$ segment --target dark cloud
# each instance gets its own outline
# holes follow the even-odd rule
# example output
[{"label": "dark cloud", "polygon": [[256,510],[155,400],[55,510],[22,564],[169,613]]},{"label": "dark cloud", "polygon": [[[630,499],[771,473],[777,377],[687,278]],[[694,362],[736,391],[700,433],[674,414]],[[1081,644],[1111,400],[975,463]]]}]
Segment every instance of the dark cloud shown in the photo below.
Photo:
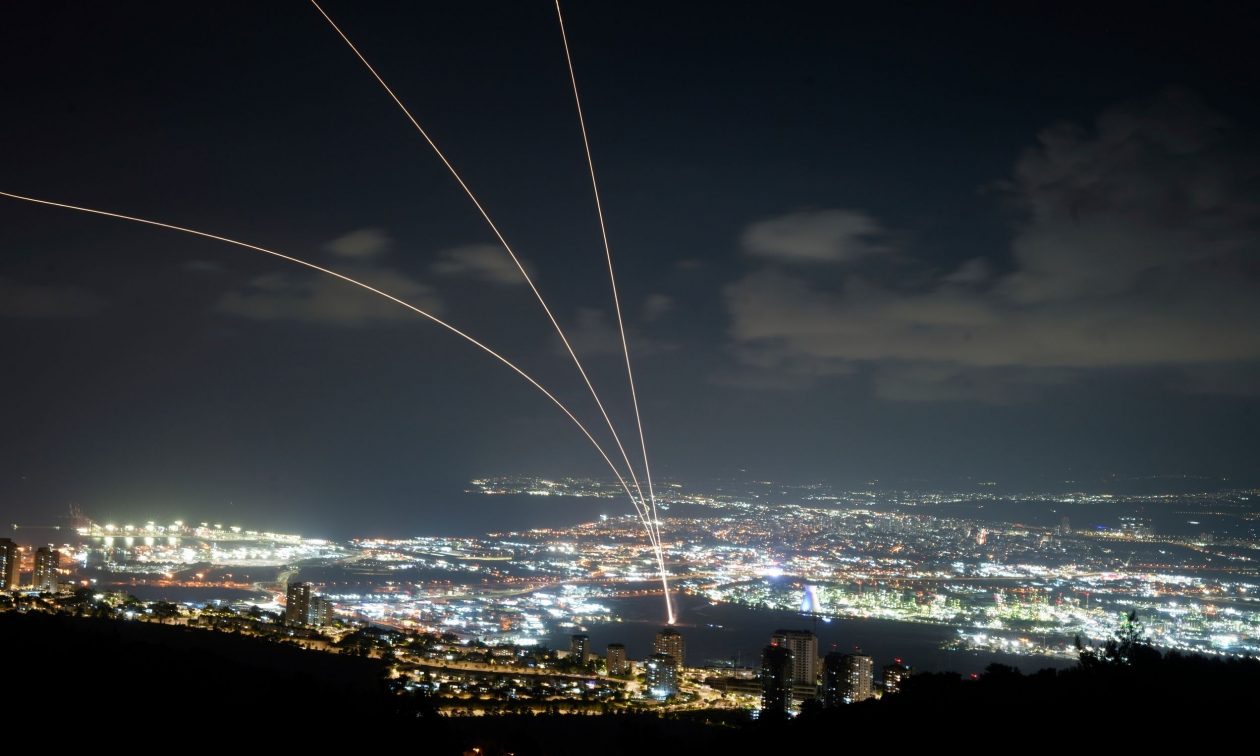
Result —
[{"label": "dark cloud", "polygon": [[615,324],[603,310],[592,308],[579,308],[576,313],[575,324],[566,329],[566,336],[574,350],[580,355],[599,355],[621,353],[620,337]]},{"label": "dark cloud", "polygon": [[991,265],[983,258],[972,258],[947,275],[942,280],[947,283],[970,285],[976,285],[983,284],[992,277]]},{"label": "dark cloud", "polygon": [[1020,159],[1008,187],[1013,199],[1027,216],[1011,248],[1019,269],[1004,282],[1001,293],[1015,303],[1036,303],[1130,295],[1143,290],[1157,294],[1168,277],[1219,278],[1222,269],[1256,257],[1256,234],[1260,229],[1260,155],[1256,152],[1254,134],[1247,133],[1185,91],[1173,90],[1151,101],[1127,104],[1104,112],[1091,131],[1069,123],[1048,128],[1039,135],[1039,144]]},{"label": "dark cloud", "polygon": [[340,257],[355,260],[363,260],[379,257],[387,251],[391,244],[391,239],[383,230],[376,228],[364,228],[349,232],[329,242],[324,246],[327,250]]},{"label": "dark cloud", "polygon": [[855,260],[888,249],[887,232],[874,218],[865,212],[849,209],[819,209],[801,211],[756,222],[746,229],[741,239],[745,252],[752,256],[787,262],[816,263],[829,263]]},{"label": "dark cloud", "polygon": [[102,309],[104,301],[82,287],[71,285],[48,285],[27,283],[0,278],[0,317],[13,318],[38,318],[43,319],[84,317],[94,315]]},{"label": "dark cloud", "polygon": [[[324,275],[313,273],[273,273],[253,278],[244,289],[230,292],[220,299],[215,308],[220,312],[239,317],[267,321],[289,321],[352,327],[365,326],[383,322],[414,319],[418,317],[415,313],[399,305],[346,282]],[[394,270],[344,270],[351,276],[434,315],[441,315],[442,304],[429,287]]]},{"label": "dark cloud", "polygon": [[[565,327],[565,334],[574,350],[581,356],[622,355],[621,337],[612,314],[598,308],[578,308],[573,323]],[[676,345],[668,341],[650,338],[640,334],[630,323],[626,323],[626,335],[632,355],[642,357],[676,349]],[[561,353],[565,352],[563,345],[557,337],[554,348]]]},{"label": "dark cloud", "polygon": [[[384,322],[417,318],[417,314],[398,304],[343,280],[315,272],[287,273],[267,273],[252,279],[244,288],[226,293],[215,305],[218,312],[234,316],[263,321],[288,321],[351,327],[358,327]],[[338,256],[353,261],[337,267],[337,271],[436,316],[442,312],[442,304],[430,287],[400,272],[372,265],[371,259],[382,255],[391,244],[390,237],[380,229],[364,228],[343,235],[327,243],[324,248]]]},{"label": "dark cloud", "polygon": [[[1060,124],[1043,131],[1001,188],[1022,216],[1011,245],[1011,270],[995,277],[992,264],[979,257],[910,290],[862,270],[846,271],[833,286],[776,267],[753,271],[725,289],[736,356],[746,364],[799,371],[814,377],[849,371],[855,363],[873,365],[877,394],[891,399],[955,399],[1021,395],[1011,387],[1062,383],[1081,371],[1111,368],[1243,365],[1260,359],[1260,283],[1256,270],[1260,224],[1260,166],[1253,137],[1185,92],[1173,91],[1149,101],[1124,104],[1103,112],[1092,129]],[[835,253],[831,261],[852,261],[854,254]],[[850,211],[833,210],[828,217],[853,217]],[[782,259],[824,259],[800,253]]]},{"label": "dark cloud", "polygon": [[671,297],[661,294],[652,294],[647,297],[642,308],[642,316],[645,321],[652,321],[660,319],[674,308],[675,303]]},{"label": "dark cloud", "polygon": [[[466,245],[447,250],[441,253],[441,260],[433,264],[432,269],[435,273],[446,275],[465,276],[479,280],[501,285],[524,285],[526,282],[520,271],[509,255],[502,247],[493,245]],[[524,265],[532,278],[534,273],[530,266]]]}]

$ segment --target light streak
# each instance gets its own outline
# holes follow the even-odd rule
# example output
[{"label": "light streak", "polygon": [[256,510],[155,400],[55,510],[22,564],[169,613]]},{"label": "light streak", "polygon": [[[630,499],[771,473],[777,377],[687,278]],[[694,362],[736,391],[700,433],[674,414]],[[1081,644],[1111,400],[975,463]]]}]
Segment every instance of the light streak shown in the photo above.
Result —
[{"label": "light streak", "polygon": [[[638,476],[606,409],[585,369],[562,328],[522,263],[485,208],[454,166],[394,91],[343,31],[315,0],[309,1],[355,55],[403,113],[441,161],[474,205],[494,235],[509,255],[546,314],[575,365],[601,414],[626,465],[639,498],[636,508],[648,509],[648,497],[644,497]],[[662,581],[666,583],[666,602],[670,625],[674,620],[673,611],[668,598],[667,580],[663,562],[663,554],[659,541],[659,531],[655,514],[655,501],[649,484],[652,514],[645,527],[661,568]],[[637,396],[635,402],[636,419],[638,419]],[[618,318],[620,327],[621,315],[618,307]],[[625,343],[624,332],[622,328],[623,347]],[[601,228],[603,223],[601,211]]]},{"label": "light streak", "polygon": [[[656,542],[660,543],[659,521],[645,438],[621,307],[604,214],[586,125],[560,1],[556,0],[555,5],[577,112],[606,259],[616,315],[642,455],[650,502],[651,520],[656,533]],[[660,564],[664,594],[669,605],[669,589],[663,562],[663,553],[658,546],[657,554]],[[669,611],[670,624],[674,624],[672,606]]]},{"label": "light streak", "polygon": [[263,253],[337,278],[385,298],[422,316],[462,338],[496,359],[516,373],[541,392],[573,422],[591,443],[613,472],[646,527],[647,510],[636,499],[624,477],[603,448],[586,427],[562,402],[536,380],[504,356],[467,333],[436,316],[405,301],[361,281],[311,262],[263,247],[223,236],[163,222],[112,212],[0,191],[0,196],[22,201],[139,223],[214,240]]}]

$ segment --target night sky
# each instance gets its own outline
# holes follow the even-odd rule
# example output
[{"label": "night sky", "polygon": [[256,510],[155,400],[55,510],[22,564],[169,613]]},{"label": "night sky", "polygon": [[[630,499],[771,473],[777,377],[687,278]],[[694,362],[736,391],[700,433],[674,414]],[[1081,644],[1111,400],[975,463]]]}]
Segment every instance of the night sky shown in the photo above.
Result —
[{"label": "night sky", "polygon": [[[982,479],[1027,488],[1157,475],[1192,475],[1254,484],[1260,450],[1260,69],[1244,4],[1159,4],[1141,9],[1059,4],[572,3],[565,8],[618,272],[655,473],[699,487],[722,477],[955,487]],[[0,203],[0,511],[17,521],[49,521],[77,501],[90,517],[212,518],[319,533],[439,531],[456,493],[475,475],[607,475],[600,458],[554,406],[513,373],[429,322],[347,285],[256,253],[175,233],[3,199]],[[452,321],[518,361],[597,428],[598,416],[545,317],[467,198],[400,112],[308,2],[13,2],[0,11],[0,190],[137,215],[251,241],[365,278]],[[629,439],[634,433],[603,254],[554,8],[549,2],[329,3],[325,5],[451,158],[532,271]]]}]

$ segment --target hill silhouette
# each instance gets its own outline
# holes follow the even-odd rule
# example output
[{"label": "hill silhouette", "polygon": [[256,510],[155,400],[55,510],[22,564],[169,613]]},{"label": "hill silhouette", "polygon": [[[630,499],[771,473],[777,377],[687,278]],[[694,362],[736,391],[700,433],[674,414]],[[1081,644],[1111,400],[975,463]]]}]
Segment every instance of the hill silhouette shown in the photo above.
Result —
[{"label": "hill silhouette", "polygon": [[902,693],[831,710],[809,705],[792,721],[759,723],[741,711],[701,711],[663,717],[648,713],[439,717],[425,700],[392,692],[383,662],[358,656],[312,652],[255,637],[152,623],[14,611],[0,613],[0,635],[6,647],[5,670],[15,720],[30,726],[59,726],[169,734],[249,732],[260,726],[268,741],[328,746],[364,738],[401,743],[420,753],[537,754],[541,756],[700,753],[832,753],[891,740],[899,747],[989,742],[994,735],[1030,737],[1042,732],[1086,732],[1097,726],[1131,744],[1160,744],[1169,732],[1208,723],[1223,731],[1242,723],[1229,714],[1251,704],[1260,685],[1260,661],[1159,652],[1131,634],[1094,652],[1086,651],[1077,667],[1027,674],[996,664],[974,680],[949,673],[919,674],[907,680]]}]

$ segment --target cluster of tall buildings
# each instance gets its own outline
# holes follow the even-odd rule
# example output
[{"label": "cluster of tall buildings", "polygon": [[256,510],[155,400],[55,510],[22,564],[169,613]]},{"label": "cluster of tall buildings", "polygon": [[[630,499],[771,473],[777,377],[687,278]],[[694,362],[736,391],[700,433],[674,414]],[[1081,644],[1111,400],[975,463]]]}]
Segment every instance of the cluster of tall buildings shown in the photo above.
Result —
[{"label": "cluster of tall buildings", "polygon": [[[682,635],[674,628],[664,628],[656,635],[653,646],[653,652],[643,663],[645,678],[645,696],[665,701],[679,694],[679,672],[685,661],[685,643]],[[606,670],[609,675],[621,676],[630,674],[634,670],[623,643],[610,643],[606,649]],[[589,635],[575,633],[570,640],[570,657],[584,663],[592,657]]]},{"label": "cluster of tall buildings", "polygon": [[646,693],[649,697],[659,700],[665,700],[678,694],[678,672],[679,666],[674,658],[666,654],[654,653],[644,662],[645,672],[645,683]]},{"label": "cluster of tall buildings", "polygon": [[653,648],[654,652],[645,662],[645,679],[647,695],[658,700],[665,700],[678,694],[678,675],[685,662],[685,645],[683,637],[676,629],[666,627],[656,635]]},{"label": "cluster of tall buildings", "polygon": [[323,597],[313,593],[309,583],[292,583],[287,586],[284,624],[297,627],[327,625],[333,621],[333,604]]},{"label": "cluster of tall buildings", "polygon": [[655,637],[653,650],[655,654],[665,655],[671,657],[676,665],[680,667],[685,665],[685,643],[682,635],[675,629],[667,627],[661,630]]},{"label": "cluster of tall buildings", "polygon": [[913,673],[913,669],[908,665],[903,663],[902,659],[896,658],[893,664],[887,665],[883,668],[884,674],[884,678],[883,691],[885,695],[899,693],[902,689],[905,682]]},{"label": "cluster of tall buildings", "polygon": [[[874,660],[861,652],[847,653],[832,652],[820,657],[817,635],[809,630],[778,629],[771,635],[770,644],[763,649],[760,674],[761,716],[770,718],[787,717],[808,700],[815,700],[827,708],[859,702],[875,697]],[[677,696],[679,691],[679,674],[685,663],[685,642],[682,634],[668,626],[655,635],[652,654],[642,662],[645,696],[663,701]],[[913,670],[897,658],[894,663],[883,667],[883,694],[898,693]],[[609,675],[627,675],[633,671],[624,644],[612,643],[607,646],[606,667]],[[570,657],[585,663],[592,658],[589,635],[575,633],[570,640]]]},{"label": "cluster of tall buildings", "polygon": [[606,655],[606,667],[608,675],[613,675],[620,676],[629,674],[631,670],[630,662],[624,645],[619,643],[614,643],[607,646]]},{"label": "cluster of tall buildings", "polygon": [[[816,634],[803,630],[778,630],[772,635],[770,644],[763,649],[761,673],[761,716],[770,718],[785,717],[807,699],[815,699],[827,708],[874,698],[875,693],[873,658],[864,654],[831,652],[819,660]],[[898,658],[895,663],[884,667],[884,694],[898,692],[913,670]]]},{"label": "cluster of tall buildings", "polygon": [[[29,589],[41,592],[56,592],[59,586],[59,552],[50,546],[40,546],[35,550],[33,558],[32,580]],[[13,591],[21,589],[21,548],[10,538],[0,538],[0,588]]]},{"label": "cluster of tall buildings", "polygon": [[823,679],[821,689],[823,706],[832,707],[847,703],[857,703],[874,697],[874,663],[871,657],[860,653],[846,654],[831,652],[823,659]]}]

